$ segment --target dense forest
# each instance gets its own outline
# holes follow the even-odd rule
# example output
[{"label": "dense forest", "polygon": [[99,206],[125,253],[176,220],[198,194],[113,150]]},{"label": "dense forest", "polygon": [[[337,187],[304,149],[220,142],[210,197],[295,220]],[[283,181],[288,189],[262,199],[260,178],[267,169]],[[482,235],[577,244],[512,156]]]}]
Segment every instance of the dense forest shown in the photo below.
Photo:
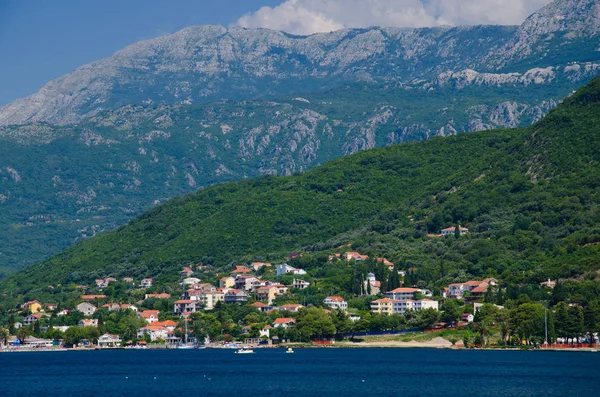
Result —
[{"label": "dense forest", "polygon": [[[232,264],[254,260],[287,261],[292,253],[297,254],[297,266],[314,267],[326,278],[336,269],[327,264],[327,254],[344,250],[341,245],[374,257],[385,256],[400,269],[415,269],[414,284],[436,291],[450,282],[489,276],[497,277],[507,284],[518,286],[554,278],[595,281],[598,268],[600,233],[599,193],[600,175],[600,79],[596,79],[573,95],[541,121],[526,129],[486,131],[399,145],[362,152],[326,163],[308,172],[287,177],[270,176],[241,182],[216,185],[168,202],[145,213],[119,229],[84,241],[42,263],[24,270],[2,282],[0,288],[11,297],[56,293],[49,285],[89,282],[100,277],[154,277],[161,283],[173,282],[182,265],[207,263],[217,269],[229,269]],[[442,228],[455,225],[467,226],[469,234],[455,238],[436,237]],[[330,283],[332,287],[343,290],[350,284],[352,270],[338,271],[340,279]]]}]

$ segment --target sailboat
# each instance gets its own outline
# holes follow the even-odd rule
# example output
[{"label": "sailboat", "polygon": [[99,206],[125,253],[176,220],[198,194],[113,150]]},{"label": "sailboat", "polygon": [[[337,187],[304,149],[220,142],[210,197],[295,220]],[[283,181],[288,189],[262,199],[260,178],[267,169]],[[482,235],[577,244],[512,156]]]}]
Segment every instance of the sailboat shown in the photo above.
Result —
[{"label": "sailboat", "polygon": [[185,318],[185,336],[184,343],[181,343],[175,348],[180,349],[193,349],[194,347],[194,345],[188,342],[188,320],[189,319]]}]

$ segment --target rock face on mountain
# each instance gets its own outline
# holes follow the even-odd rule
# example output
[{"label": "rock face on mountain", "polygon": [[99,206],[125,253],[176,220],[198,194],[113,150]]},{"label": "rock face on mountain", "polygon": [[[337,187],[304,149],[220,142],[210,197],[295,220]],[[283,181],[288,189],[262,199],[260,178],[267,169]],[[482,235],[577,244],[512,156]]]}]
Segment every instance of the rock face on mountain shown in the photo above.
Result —
[{"label": "rock face on mountain", "polygon": [[37,93],[0,108],[0,125],[46,122],[63,125],[76,123],[101,111],[144,102],[165,104],[206,102],[210,100],[255,98],[325,90],[341,84],[355,81],[412,83],[417,80],[434,79],[438,74],[471,70],[481,73],[508,72],[522,74],[529,69],[565,66],[570,62],[591,62],[599,59],[597,37],[600,27],[600,6],[597,0],[557,0],[530,17],[519,27],[480,26],[470,27],[411,29],[386,28],[350,29],[304,37],[263,29],[224,28],[217,26],[190,27],[171,35],[136,43],[110,57],[81,67],[69,74],[50,82]]},{"label": "rock face on mountain", "polygon": [[0,108],[0,230],[5,230],[0,241],[0,272],[34,262],[81,239],[117,227],[133,215],[171,197],[184,194],[213,183],[273,174],[290,175],[334,158],[375,147],[485,129],[525,126],[535,123],[575,89],[597,75],[600,68],[600,29],[599,0],[556,0],[526,20],[521,27],[480,26],[415,29],[382,28],[352,29],[303,37],[262,29],[225,28],[212,26],[186,28],[174,34],[133,44],[110,57],[84,66],[44,86],[38,93]]}]

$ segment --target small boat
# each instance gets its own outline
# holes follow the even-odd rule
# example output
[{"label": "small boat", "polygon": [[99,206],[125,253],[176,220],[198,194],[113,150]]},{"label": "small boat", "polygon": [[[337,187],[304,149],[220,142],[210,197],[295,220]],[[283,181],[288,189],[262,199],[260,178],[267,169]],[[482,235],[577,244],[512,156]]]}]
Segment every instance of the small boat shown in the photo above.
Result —
[{"label": "small boat", "polygon": [[255,352],[253,350],[248,348],[243,347],[241,348],[234,353],[241,354],[251,354]]},{"label": "small boat", "polygon": [[287,348],[287,349],[285,353],[290,354],[294,353],[293,349],[291,347]]},{"label": "small boat", "polygon": [[195,347],[194,345],[187,343],[189,344],[180,344],[175,348],[180,349],[194,349]]}]

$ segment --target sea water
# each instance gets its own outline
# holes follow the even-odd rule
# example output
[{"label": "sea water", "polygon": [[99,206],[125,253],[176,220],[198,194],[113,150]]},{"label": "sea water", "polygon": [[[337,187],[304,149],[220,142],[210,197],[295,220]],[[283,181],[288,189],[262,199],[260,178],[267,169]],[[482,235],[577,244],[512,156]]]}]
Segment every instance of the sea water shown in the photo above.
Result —
[{"label": "sea water", "polygon": [[600,353],[586,352],[455,350],[433,349],[419,349],[324,348],[320,349],[296,349],[294,354],[286,354],[284,349],[255,349],[255,354],[239,355],[224,349],[186,350],[112,350],[0,354],[0,396],[7,396],[197,396],[356,396],[600,396]]}]

